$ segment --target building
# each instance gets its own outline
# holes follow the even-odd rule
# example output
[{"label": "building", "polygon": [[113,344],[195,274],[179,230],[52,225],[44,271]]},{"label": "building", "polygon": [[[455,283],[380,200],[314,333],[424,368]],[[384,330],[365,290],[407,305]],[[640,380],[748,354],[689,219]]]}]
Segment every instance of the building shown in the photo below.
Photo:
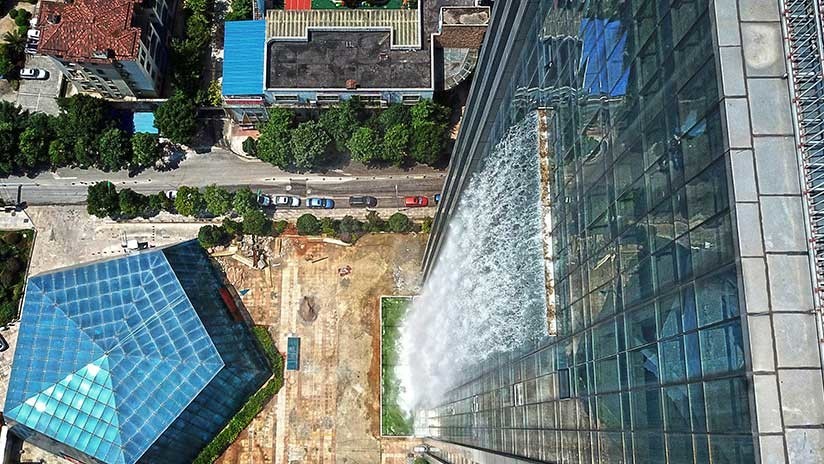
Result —
[{"label": "building", "polygon": [[235,321],[220,296],[221,279],[198,244],[193,241],[163,249],[142,252],[124,257],[51,272],[28,279],[19,334],[3,416],[15,435],[74,462],[117,464],[190,462],[272,373],[245,323]]},{"label": "building", "polygon": [[308,2],[288,2],[285,10],[268,10],[262,20],[226,22],[224,43],[223,86],[224,108],[234,120],[243,124],[251,124],[266,118],[265,106],[315,106],[332,104],[356,96],[368,104],[413,103],[423,98],[432,98],[433,92],[456,85],[467,78],[474,66],[489,13],[488,7],[475,7],[473,0],[439,0],[423,2],[421,8],[351,9],[306,9]]},{"label": "building", "polygon": [[[514,130],[531,131],[535,141],[529,146],[542,189],[536,205],[547,255],[545,272],[547,315],[547,336],[495,355],[456,382],[428,411],[429,454],[449,463],[547,462],[616,463],[824,463],[824,386],[821,367],[821,235],[818,163],[822,151],[819,111],[822,100],[821,33],[815,2],[766,0],[600,1],[496,0],[423,267],[429,282],[456,271],[442,261],[449,244],[469,234],[450,225],[471,205],[462,202],[485,165]],[[488,262],[496,262],[496,244],[483,243]],[[529,237],[514,235],[498,241],[524,243]]]},{"label": "building", "polygon": [[94,94],[107,99],[155,98],[160,95],[168,62],[169,32],[178,3],[173,0],[160,0],[152,2],[145,2],[138,0],[74,0],[65,2],[43,1],[39,10],[37,26],[41,34],[37,52],[52,58],[63,73],[80,92]]}]

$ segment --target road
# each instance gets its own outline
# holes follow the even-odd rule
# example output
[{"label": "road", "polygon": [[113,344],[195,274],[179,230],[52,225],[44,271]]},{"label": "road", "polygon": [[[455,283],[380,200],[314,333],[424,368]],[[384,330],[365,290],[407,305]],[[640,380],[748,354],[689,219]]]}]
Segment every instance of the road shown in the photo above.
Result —
[{"label": "road", "polygon": [[297,174],[284,172],[267,163],[241,158],[225,150],[216,149],[204,154],[188,154],[177,169],[161,172],[150,169],[131,178],[126,171],[108,173],[93,169],[60,169],[55,172],[46,172],[32,178],[24,177],[11,177],[0,180],[0,197],[9,203],[16,199],[18,185],[22,187],[22,200],[31,205],[81,204],[85,202],[88,185],[104,180],[112,181],[118,188],[130,188],[140,193],[149,194],[176,189],[182,185],[202,187],[212,184],[220,185],[230,190],[246,187],[269,194],[289,194],[302,197],[311,196],[323,196],[345,203],[350,195],[371,195],[379,199],[379,207],[396,208],[401,206],[404,195],[424,195],[430,197],[440,192],[443,184],[444,173],[424,167],[409,171],[392,168],[373,170],[353,168],[347,171],[337,170],[321,174]]}]

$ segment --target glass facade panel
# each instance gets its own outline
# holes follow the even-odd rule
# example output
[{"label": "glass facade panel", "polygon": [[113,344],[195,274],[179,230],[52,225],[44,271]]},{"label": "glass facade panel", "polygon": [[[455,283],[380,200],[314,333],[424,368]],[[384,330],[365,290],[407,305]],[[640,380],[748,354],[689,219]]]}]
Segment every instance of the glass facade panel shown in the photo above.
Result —
[{"label": "glass facade panel", "polygon": [[[545,121],[551,198],[553,265],[557,335],[513,353],[495,354],[483,373],[449,392],[432,414],[429,431],[434,438],[524,457],[532,436],[541,437],[540,461],[634,463],[752,462],[754,451],[738,294],[738,281],[720,112],[715,57],[707,0],[562,2],[543,0],[525,3],[524,23],[497,33],[522,42],[516,57],[478,66],[505,66],[506,77],[499,82],[502,100],[484,101],[494,122],[490,139],[494,142],[536,109]],[[482,423],[465,407],[473,396],[498,389],[509,390],[513,381],[492,373],[522,361],[535,364],[559,391],[535,397],[541,412],[540,427],[508,421]],[[473,92],[492,92],[476,82]],[[533,373],[527,370],[517,382],[528,381]],[[496,404],[489,407],[502,413],[508,408]],[[496,1],[496,11],[511,8]],[[524,434],[526,446],[517,445]]]}]

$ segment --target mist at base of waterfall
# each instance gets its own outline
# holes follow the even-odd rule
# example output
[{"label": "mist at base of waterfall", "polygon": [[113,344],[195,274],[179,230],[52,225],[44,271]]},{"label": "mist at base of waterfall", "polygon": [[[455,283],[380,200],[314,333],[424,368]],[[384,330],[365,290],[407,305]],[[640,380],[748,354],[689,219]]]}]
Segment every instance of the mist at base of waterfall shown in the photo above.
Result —
[{"label": "mist at base of waterfall", "polygon": [[448,224],[440,254],[428,278],[406,317],[402,331],[400,361],[397,374],[402,386],[401,406],[410,411],[439,404],[447,391],[465,378],[468,369],[476,368],[489,356],[497,352],[513,350],[528,341],[541,338],[546,332],[546,301],[541,222],[540,185],[536,118],[534,114],[514,126],[471,176],[461,196],[454,215]]}]

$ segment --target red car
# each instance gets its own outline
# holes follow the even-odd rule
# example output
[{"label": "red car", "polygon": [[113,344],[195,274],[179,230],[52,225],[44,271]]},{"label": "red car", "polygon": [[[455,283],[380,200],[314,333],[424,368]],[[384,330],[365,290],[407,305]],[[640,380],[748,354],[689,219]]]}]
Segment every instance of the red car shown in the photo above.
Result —
[{"label": "red car", "polygon": [[423,196],[406,196],[405,199],[405,207],[427,207],[429,202],[427,197]]}]

